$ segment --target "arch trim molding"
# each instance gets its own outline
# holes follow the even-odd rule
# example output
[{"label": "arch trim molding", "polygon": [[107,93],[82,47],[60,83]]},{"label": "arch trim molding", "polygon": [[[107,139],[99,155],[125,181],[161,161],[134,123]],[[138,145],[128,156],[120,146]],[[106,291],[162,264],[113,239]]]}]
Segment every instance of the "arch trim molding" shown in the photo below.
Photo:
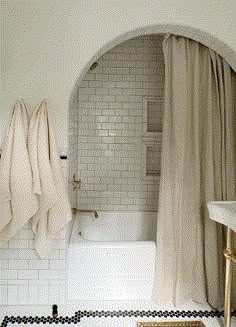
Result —
[{"label": "arch trim molding", "polygon": [[108,42],[95,53],[93,57],[89,58],[74,86],[74,87],[70,96],[70,101],[72,100],[80,83],[92,64],[97,60],[105,53],[111,49],[119,44],[135,37],[151,34],[165,34],[169,33],[190,38],[210,48],[216,52],[226,60],[236,73],[236,52],[225,43],[221,40],[210,34],[202,30],[189,26],[170,24],[161,24],[159,25],[150,25],[131,30],[116,37]]}]

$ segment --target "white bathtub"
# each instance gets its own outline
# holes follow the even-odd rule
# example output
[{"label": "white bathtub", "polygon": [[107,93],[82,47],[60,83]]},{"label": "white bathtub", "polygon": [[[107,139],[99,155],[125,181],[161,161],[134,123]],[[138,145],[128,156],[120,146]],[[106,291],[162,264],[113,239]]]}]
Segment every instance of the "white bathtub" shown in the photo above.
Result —
[{"label": "white bathtub", "polygon": [[98,218],[95,219],[92,214],[77,214],[73,225],[68,252],[68,299],[72,301],[85,300],[150,300],[154,275],[155,259],[156,249],[155,245],[156,223],[156,213],[148,212],[128,212],[124,213],[104,212],[98,212]]}]

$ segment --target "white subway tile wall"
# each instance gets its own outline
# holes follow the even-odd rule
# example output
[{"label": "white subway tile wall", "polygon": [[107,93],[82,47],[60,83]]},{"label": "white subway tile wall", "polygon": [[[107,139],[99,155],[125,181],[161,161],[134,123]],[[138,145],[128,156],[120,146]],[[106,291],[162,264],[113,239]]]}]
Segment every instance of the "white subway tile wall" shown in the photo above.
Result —
[{"label": "white subway tile wall", "polygon": [[[75,101],[71,114],[70,133],[71,138],[70,151],[74,161],[70,168],[70,180],[74,173],[81,178],[81,189],[77,191],[77,205],[82,209],[144,211],[157,211],[159,178],[147,179],[143,178],[143,166],[146,161],[142,145],[143,127],[143,97],[150,96],[163,100],[164,78],[164,60],[162,48],[163,35],[146,35],[129,40],[112,49],[99,58],[97,67],[86,74],[78,88],[77,99],[77,109]],[[73,147],[77,143],[77,152]],[[76,196],[73,191],[72,197]]]},{"label": "white subway tile wall", "polygon": [[[52,305],[54,303],[61,304],[65,304],[66,289],[65,272],[65,252],[66,244],[65,239],[60,240],[55,242],[53,249],[47,259],[40,260],[34,248],[34,235],[31,228],[31,222],[28,222],[21,231],[18,232],[5,246],[0,248],[0,306],[7,305],[39,305],[48,304]],[[66,183],[68,178],[67,160],[62,160],[62,165]],[[67,153],[67,149],[60,149],[58,153]]]}]

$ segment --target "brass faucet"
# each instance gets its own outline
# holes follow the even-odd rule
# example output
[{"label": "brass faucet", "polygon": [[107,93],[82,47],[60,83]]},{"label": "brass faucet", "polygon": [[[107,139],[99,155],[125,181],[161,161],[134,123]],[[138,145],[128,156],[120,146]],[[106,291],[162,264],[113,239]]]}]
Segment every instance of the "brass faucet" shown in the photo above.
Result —
[{"label": "brass faucet", "polygon": [[89,210],[83,209],[72,208],[72,212],[73,214],[79,212],[89,213],[93,213],[96,219],[97,217],[98,219],[98,215],[97,211],[93,210]]}]

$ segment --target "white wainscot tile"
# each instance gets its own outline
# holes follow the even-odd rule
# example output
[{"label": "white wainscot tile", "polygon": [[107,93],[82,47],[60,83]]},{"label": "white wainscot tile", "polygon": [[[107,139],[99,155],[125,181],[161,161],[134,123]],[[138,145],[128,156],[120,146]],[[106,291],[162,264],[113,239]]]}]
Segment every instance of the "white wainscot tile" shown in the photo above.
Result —
[{"label": "white wainscot tile", "polygon": [[29,281],[29,304],[48,304],[48,296],[49,290],[48,285],[48,281]]},{"label": "white wainscot tile", "polygon": [[4,269],[8,269],[9,267],[9,260],[0,260],[0,271]]},{"label": "white wainscot tile", "polygon": [[66,291],[65,288],[65,284],[62,282],[51,282],[50,280],[49,285],[49,302],[52,303],[63,303],[65,300],[65,295]]},{"label": "white wainscot tile", "polygon": [[19,270],[18,273],[18,279],[28,279],[26,280],[33,279],[38,279],[38,270]]},{"label": "white wainscot tile", "polygon": [[17,279],[17,270],[2,270],[1,273],[1,279],[6,280],[13,279],[11,280]]},{"label": "white wainscot tile", "polygon": [[66,267],[65,260],[50,260],[50,269],[60,270],[64,270]]},{"label": "white wainscot tile", "polygon": [[17,249],[0,249],[0,259],[14,259],[18,258],[18,255],[19,253]]},{"label": "white wainscot tile", "polygon": [[63,271],[55,270],[40,270],[39,273],[39,279],[42,280],[52,280],[65,279],[65,271],[61,270]]},{"label": "white wainscot tile", "polygon": [[8,305],[17,305],[18,303],[18,286],[16,285],[8,285]]},{"label": "white wainscot tile", "polygon": [[7,281],[4,281],[0,280],[0,305],[7,305],[8,303],[8,299],[7,292],[8,288]]},{"label": "white wainscot tile", "polygon": [[39,259],[39,257],[36,251],[37,250],[29,249],[27,250],[20,250],[18,251],[19,255],[19,258],[22,259]]},{"label": "white wainscot tile", "polygon": [[9,260],[9,269],[28,269],[28,260]]},{"label": "white wainscot tile", "polygon": [[[13,289],[17,288],[18,289],[18,293],[17,304],[20,305],[26,305],[29,303],[28,290],[28,281],[26,280],[9,280],[8,283],[8,288],[12,288]],[[10,304],[9,302],[8,304]]]},{"label": "white wainscot tile", "polygon": [[49,269],[49,260],[44,260],[41,259],[37,260],[29,260],[29,269]]},{"label": "white wainscot tile", "polygon": [[29,292],[28,283],[24,284],[26,285],[20,285],[18,286],[19,300],[19,304],[21,305],[25,305],[29,304]]}]

